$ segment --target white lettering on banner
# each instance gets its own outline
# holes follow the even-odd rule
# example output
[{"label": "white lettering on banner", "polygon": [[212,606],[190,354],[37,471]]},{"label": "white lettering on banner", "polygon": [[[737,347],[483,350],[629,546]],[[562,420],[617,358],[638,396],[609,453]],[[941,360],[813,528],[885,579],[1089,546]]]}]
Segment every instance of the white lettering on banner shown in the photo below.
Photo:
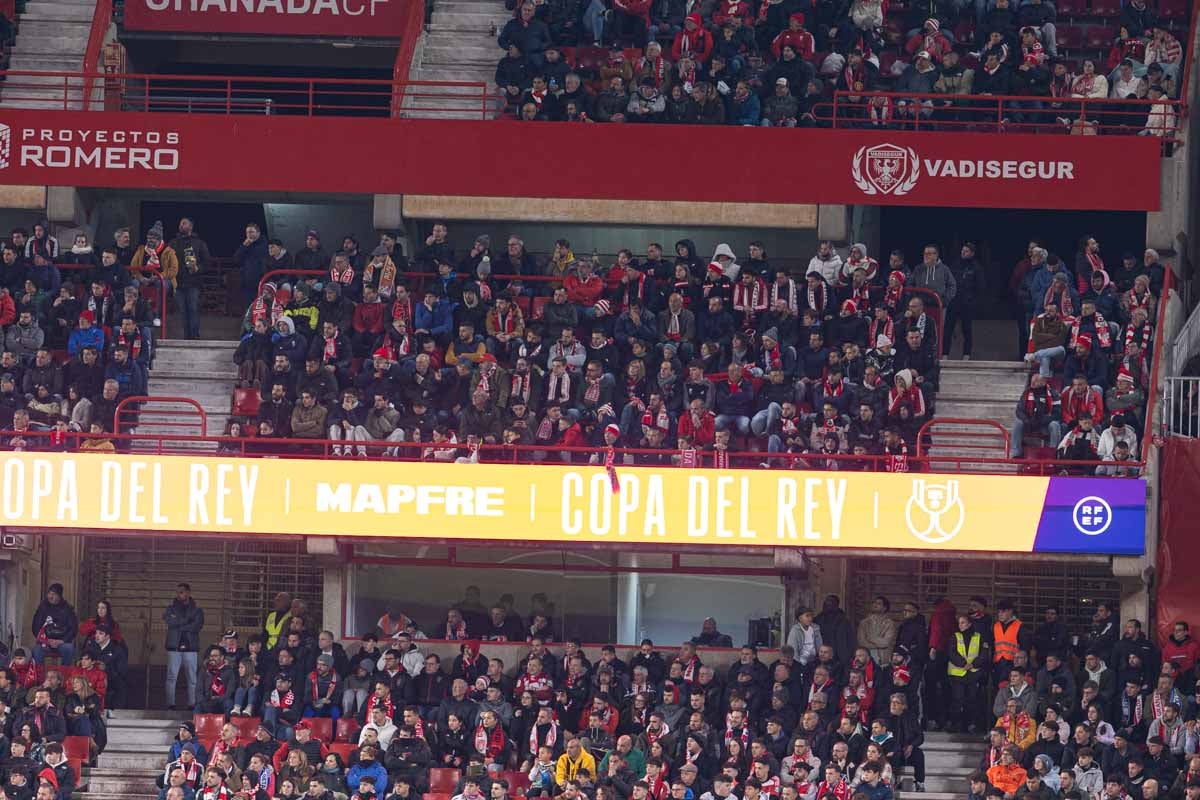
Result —
[{"label": "white lettering on banner", "polygon": [[[596,472],[586,481],[580,473],[570,472],[563,476],[561,483],[560,523],[565,534],[578,535],[584,533],[584,519],[589,523],[587,533],[597,536],[606,536],[613,532],[622,537],[639,533],[644,537],[666,536],[665,492],[661,475],[655,474],[643,477],[627,473],[619,475],[619,491],[613,493],[607,473]],[[634,529],[639,521],[641,529]]]},{"label": "white lettering on banner", "polygon": [[390,0],[285,0],[215,0],[144,0],[147,10],[154,12],[170,11],[175,12],[238,14],[273,16],[365,16],[376,17]]},{"label": "white lettering on banner", "polygon": [[319,482],[316,487],[315,510],[319,513],[369,513],[394,515],[406,511],[412,511],[421,516],[428,516],[439,510],[450,516],[502,517],[504,513],[504,491],[502,487],[484,487],[393,484],[360,484],[356,486],[346,483],[334,484]]},{"label": "white lettering on banner", "polygon": [[918,159],[918,155],[913,148],[884,143],[870,147],[863,146],[853,154],[850,164],[850,179],[865,196],[892,194],[897,197],[909,194],[923,174],[931,178],[1026,180],[1075,180],[1075,163],[1070,161],[1020,160]]},{"label": "white lettering on banner", "polygon": [[960,160],[925,159],[924,163],[926,173],[933,177],[960,178],[1074,180],[1074,163],[1069,161]]},{"label": "white lettering on banner", "polygon": [[[102,130],[67,128],[21,128],[18,165],[62,169],[92,168],[110,170],[175,171],[180,167],[179,133],[174,131]],[[11,159],[0,159],[0,169],[7,168]]]}]

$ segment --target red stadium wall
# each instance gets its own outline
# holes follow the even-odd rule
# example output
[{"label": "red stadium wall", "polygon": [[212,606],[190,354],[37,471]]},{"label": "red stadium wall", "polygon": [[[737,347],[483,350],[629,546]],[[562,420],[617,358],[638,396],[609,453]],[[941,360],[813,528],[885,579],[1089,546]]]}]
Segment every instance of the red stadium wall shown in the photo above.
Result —
[{"label": "red stadium wall", "polygon": [[1200,561],[1200,536],[1196,535],[1196,522],[1200,513],[1200,440],[1176,438],[1168,438],[1161,452],[1158,556],[1157,565],[1156,615],[1155,622],[1159,642],[1165,641],[1170,636],[1172,623],[1180,618],[1200,625],[1200,581],[1196,581],[1196,566]]}]

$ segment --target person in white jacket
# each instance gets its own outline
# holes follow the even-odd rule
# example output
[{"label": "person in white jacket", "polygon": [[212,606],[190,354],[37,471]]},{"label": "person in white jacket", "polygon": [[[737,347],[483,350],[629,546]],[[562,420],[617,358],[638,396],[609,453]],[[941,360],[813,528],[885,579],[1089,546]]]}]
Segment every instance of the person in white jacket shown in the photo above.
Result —
[{"label": "person in white jacket", "polygon": [[794,657],[803,667],[807,667],[817,656],[817,652],[823,642],[820,627],[813,622],[813,611],[806,607],[801,607],[796,613],[796,621],[791,627],[787,635],[786,644],[792,648]]},{"label": "person in white jacket", "polygon": [[1113,459],[1113,455],[1117,442],[1125,442],[1128,446],[1131,457],[1136,459],[1138,450],[1138,438],[1136,433],[1128,423],[1125,415],[1122,411],[1112,414],[1110,421],[1110,426],[1100,435],[1097,450],[1099,458],[1106,461]]},{"label": "person in white jacket", "polygon": [[721,264],[724,276],[728,278],[731,282],[736,282],[740,273],[741,267],[736,261],[736,256],[730,246],[726,243],[719,243],[716,247],[710,262],[716,262]]},{"label": "person in white jacket", "polygon": [[818,253],[810,261],[805,274],[815,271],[820,272],[825,281],[831,286],[836,285],[844,262],[841,257],[835,250],[831,241],[826,240],[819,243]]}]

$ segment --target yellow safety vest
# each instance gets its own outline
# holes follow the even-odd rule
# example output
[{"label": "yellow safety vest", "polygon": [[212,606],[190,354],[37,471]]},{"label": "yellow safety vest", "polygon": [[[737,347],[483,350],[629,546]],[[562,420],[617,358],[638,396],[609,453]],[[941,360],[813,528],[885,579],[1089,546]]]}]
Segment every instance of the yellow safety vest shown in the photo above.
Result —
[{"label": "yellow safety vest", "polygon": [[[969,644],[965,642],[961,632],[955,632],[955,649],[964,659],[968,663],[972,663],[978,657],[981,647],[981,638],[978,632],[972,633]],[[955,677],[965,676],[969,671],[974,672],[978,671],[977,667],[957,666],[949,662],[947,669],[949,675]]]},{"label": "yellow safety vest", "polygon": [[265,649],[269,650],[274,648],[281,633],[290,620],[290,610],[281,617],[277,613],[273,611],[268,614],[264,624],[264,628],[267,634],[267,640],[265,644]]}]

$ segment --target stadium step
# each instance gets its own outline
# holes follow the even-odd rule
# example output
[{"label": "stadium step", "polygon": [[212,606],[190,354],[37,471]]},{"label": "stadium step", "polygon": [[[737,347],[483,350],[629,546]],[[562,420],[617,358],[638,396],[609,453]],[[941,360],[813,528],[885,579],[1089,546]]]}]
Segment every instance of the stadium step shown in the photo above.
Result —
[{"label": "stadium step", "polygon": [[984,424],[964,425],[938,424],[931,431],[932,444],[926,449],[933,470],[940,472],[995,472],[998,466],[969,461],[973,458],[1004,458],[1002,432],[986,423],[995,422],[1007,431],[1011,427],[1015,407],[1023,389],[1029,369],[1028,365],[1018,361],[967,361],[943,359],[936,402],[935,419],[954,418],[981,420]]},{"label": "stadium step", "polygon": [[[417,80],[436,81],[465,81],[483,83],[489,95],[495,95],[494,76],[497,63],[503,54],[492,31],[501,28],[512,15],[487,0],[434,0],[430,25],[420,49],[420,55],[411,66],[410,77]],[[435,98],[406,98],[403,114],[408,117],[444,119],[478,119],[482,111],[462,107],[461,101],[448,99],[438,103]]]},{"label": "stadium step", "polygon": [[[200,404],[207,417],[206,433],[211,437],[222,434],[229,412],[237,374],[233,359],[237,343],[225,341],[168,339],[158,342],[149,382],[149,393],[153,396],[190,398]],[[194,418],[181,418],[176,426],[160,419],[152,426],[140,426],[137,432],[149,435],[194,435],[198,433]],[[173,448],[210,452],[215,449],[215,444],[200,442]],[[134,440],[134,449],[153,450],[158,444],[153,439]]]},{"label": "stadium step", "polygon": [[108,747],[97,759],[97,766],[86,772],[86,791],[73,795],[80,800],[151,800],[159,794],[154,782],[165,768],[167,754],[178,730],[179,717],[162,717],[163,712],[131,711],[117,710],[107,722]]},{"label": "stadium step", "polygon": [[[81,69],[87,45],[95,6],[94,0],[75,2],[68,0],[29,0],[20,18],[18,35],[11,51],[9,69],[14,70],[73,72]],[[25,109],[82,108],[82,94],[80,89],[74,89],[64,103],[61,79],[44,79],[48,88],[57,81],[56,87],[43,92],[38,86],[43,85],[34,77],[11,77],[0,89],[0,106]]]}]

